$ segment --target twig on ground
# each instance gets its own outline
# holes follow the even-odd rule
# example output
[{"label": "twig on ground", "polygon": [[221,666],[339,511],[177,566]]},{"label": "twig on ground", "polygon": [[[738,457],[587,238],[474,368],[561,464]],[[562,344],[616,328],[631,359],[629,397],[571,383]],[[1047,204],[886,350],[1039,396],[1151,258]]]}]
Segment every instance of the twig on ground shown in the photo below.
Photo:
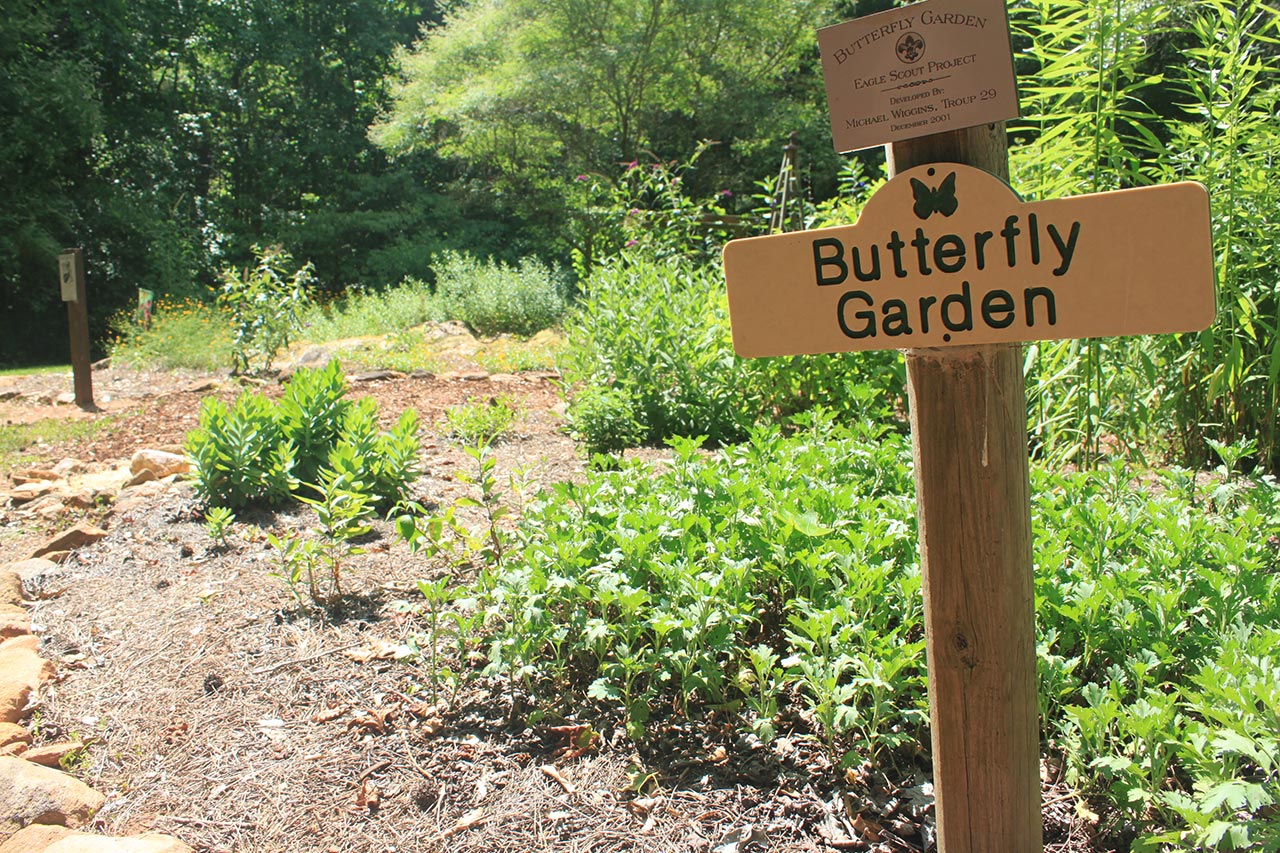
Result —
[{"label": "twig on ground", "polygon": [[290,666],[303,664],[354,648],[364,644],[366,640],[363,640],[305,657],[292,659],[266,667],[262,667],[252,670],[250,674],[257,675],[268,674]]}]

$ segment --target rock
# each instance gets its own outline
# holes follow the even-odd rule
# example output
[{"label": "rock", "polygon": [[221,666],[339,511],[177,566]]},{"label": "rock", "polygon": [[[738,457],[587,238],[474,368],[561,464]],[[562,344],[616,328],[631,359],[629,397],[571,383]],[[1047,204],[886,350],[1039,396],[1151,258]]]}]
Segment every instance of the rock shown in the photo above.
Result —
[{"label": "rock", "polygon": [[48,481],[37,481],[20,484],[14,487],[7,494],[12,503],[16,505],[25,503],[52,493],[55,487],[53,483]]},{"label": "rock", "polygon": [[49,469],[28,468],[26,469],[19,469],[12,472],[11,477],[15,484],[20,485],[30,483],[45,481],[55,481],[63,478],[55,472]]},{"label": "rock", "polygon": [[445,381],[471,381],[471,382],[488,380],[491,376],[487,371],[479,370],[458,370],[440,374],[438,378]]},{"label": "rock", "polygon": [[41,557],[54,552],[63,551],[71,551],[98,541],[106,536],[108,532],[86,522],[82,522],[52,538],[30,555],[32,558]]},{"label": "rock", "polygon": [[171,475],[185,473],[190,470],[190,462],[185,456],[152,449],[143,449],[136,452],[131,459],[130,472],[135,476],[144,470],[152,472],[157,479]]},{"label": "rock", "polygon": [[31,599],[43,598],[51,586],[63,580],[66,573],[56,562],[46,558],[34,558],[10,564],[9,570],[19,578],[24,596]]},{"label": "rock", "polygon": [[59,826],[33,824],[22,829],[0,844],[0,853],[43,853],[53,843],[73,834],[72,830]]},{"label": "rock", "polygon": [[[19,605],[3,604],[0,608],[0,639],[4,639],[21,636],[31,633],[30,617],[26,610]],[[4,678],[0,674],[0,679]]]},{"label": "rock", "polygon": [[64,757],[83,749],[85,745],[81,742],[64,741],[36,746],[29,746],[22,754],[22,759],[47,767],[58,767]]},{"label": "rock", "polygon": [[23,587],[20,575],[11,569],[2,569],[0,573],[0,606],[8,605],[19,606],[23,600]]},{"label": "rock", "polygon": [[145,468],[140,470],[130,479],[124,484],[123,488],[127,489],[138,486],[144,483],[155,481],[159,479],[155,471]]},{"label": "rock", "polygon": [[0,756],[20,757],[28,750],[28,744],[17,742],[8,745],[0,746]]},{"label": "rock", "polygon": [[111,366],[111,357],[108,356],[91,363],[91,370],[96,371],[108,370]]},{"label": "rock", "polygon": [[32,738],[28,730],[21,725],[11,722],[0,722],[0,747],[4,747],[15,744],[28,745],[32,742]]},{"label": "rock", "polygon": [[157,833],[147,833],[139,836],[111,837],[82,832],[75,832],[62,827],[34,825],[24,829],[12,836],[4,844],[0,844],[0,853],[192,853],[192,848],[173,837]]},{"label": "rock", "polygon": [[409,378],[419,380],[432,380],[436,378],[436,374],[434,372],[422,369],[412,371],[409,375]]},{"label": "rock", "polygon": [[76,402],[76,396],[74,392],[62,392],[54,398],[53,402],[60,405],[69,405]]},{"label": "rock", "polygon": [[0,401],[6,401],[16,398],[22,394],[16,387],[11,386],[7,386],[0,389]]},{"label": "rock", "polygon": [[[51,677],[55,671],[54,664],[38,656],[39,639],[28,634],[7,639],[0,643],[0,722],[16,723],[25,716],[27,706],[32,696],[37,693],[42,682]],[[4,820],[3,809],[0,809],[0,820]]]},{"label": "rock", "polygon": [[376,369],[350,374],[347,378],[353,382],[364,382],[404,378],[405,374],[397,371],[385,369]]},{"label": "rock", "polygon": [[181,390],[186,393],[204,393],[215,390],[221,387],[221,382],[211,378],[210,379],[196,380],[184,386]]},{"label": "rock", "polygon": [[14,757],[0,757],[0,837],[6,838],[28,824],[50,824],[75,828],[88,822],[106,800],[104,796],[68,774]]},{"label": "rock", "polygon": [[68,550],[64,550],[62,551],[52,551],[42,556],[46,559],[60,565],[66,562],[70,557],[72,552]]},{"label": "rock", "polygon": [[92,509],[96,504],[95,498],[92,491],[87,489],[83,489],[67,495],[63,500],[64,506],[82,509]]},{"label": "rock", "polygon": [[51,470],[53,473],[57,474],[59,478],[66,479],[73,475],[83,473],[87,470],[87,465],[83,461],[73,458],[67,457],[58,462]]},{"label": "rock", "polygon": [[316,368],[326,366],[334,357],[333,349],[323,346],[312,346],[302,352],[294,363],[294,368],[301,367]]}]

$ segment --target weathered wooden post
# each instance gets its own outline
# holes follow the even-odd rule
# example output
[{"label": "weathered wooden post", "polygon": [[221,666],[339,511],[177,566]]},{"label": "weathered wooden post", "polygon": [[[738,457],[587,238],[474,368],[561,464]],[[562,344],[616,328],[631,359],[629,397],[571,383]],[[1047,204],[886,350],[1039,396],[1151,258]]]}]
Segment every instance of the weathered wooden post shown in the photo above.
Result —
[{"label": "weathered wooden post", "polygon": [[63,250],[59,257],[59,272],[61,296],[68,308],[70,351],[73,373],[75,404],[83,408],[93,408],[92,369],[90,358],[90,349],[84,255],[82,248]]},{"label": "weathered wooden post", "polygon": [[836,149],[843,152],[888,142],[890,181],[876,192],[853,225],[733,241],[725,247],[724,259],[735,350],[748,357],[900,348],[907,360],[923,580],[938,839],[941,853],[1028,853],[1042,848],[1029,479],[1021,341],[1194,331],[1208,327],[1215,315],[1208,196],[1199,184],[1185,183],[1026,203],[1009,188],[1004,120],[1018,115],[1004,0],[928,0],[819,31]]},{"label": "weathered wooden post", "polygon": [[[990,853],[1042,850],[1034,609],[1025,392],[1019,343],[906,350],[923,583],[936,815],[940,850],[949,853]],[[1004,122],[889,145],[889,174],[930,163],[963,163],[1008,180]]]}]

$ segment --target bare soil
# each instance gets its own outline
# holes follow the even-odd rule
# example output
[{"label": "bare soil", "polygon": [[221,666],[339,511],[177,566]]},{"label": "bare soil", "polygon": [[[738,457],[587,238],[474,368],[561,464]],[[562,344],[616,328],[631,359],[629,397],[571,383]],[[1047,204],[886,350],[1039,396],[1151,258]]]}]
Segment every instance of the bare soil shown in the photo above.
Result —
[{"label": "bare soil", "polygon": [[[641,750],[589,706],[577,717],[530,720],[530,702],[509,684],[479,674],[480,661],[446,658],[441,665],[468,675],[457,689],[437,679],[422,657],[397,657],[426,633],[424,618],[403,603],[422,603],[414,582],[443,572],[398,541],[389,523],[380,522],[346,570],[340,607],[305,610],[276,577],[266,534],[311,527],[315,515],[304,507],[241,513],[227,547],[214,545],[189,487],[179,484],[141,505],[115,514],[105,507],[86,513],[109,529],[107,538],[72,554],[49,597],[32,603],[32,618],[60,672],[34,717],[38,742],[82,737],[88,745],[73,771],[109,797],[96,822],[109,835],[159,829],[203,851],[777,851],[855,850],[897,853],[935,849],[927,767],[887,774],[874,767],[838,774],[816,745],[803,738],[781,738],[767,747],[708,725],[678,726]],[[455,473],[474,462],[444,435],[443,414],[449,406],[509,394],[522,410],[513,435],[497,446],[500,482],[524,481],[532,488],[584,475],[581,454],[563,430],[563,403],[554,373],[489,376],[464,364],[448,374],[354,382],[352,394],[375,396],[388,423],[407,407],[422,417],[424,475],[414,488],[419,501],[442,506],[469,491]],[[94,375],[103,411],[85,412],[52,401],[72,384],[64,375],[0,379],[19,394],[0,402],[0,423],[27,423],[49,417],[110,419],[93,438],[73,444],[35,446],[27,451],[50,464],[69,456],[100,463],[128,458],[137,448],[178,444],[195,424],[200,400],[211,393],[230,399],[241,389],[227,377],[107,370]],[[1077,799],[1047,770],[1045,820],[1047,850],[1064,853],[1110,850],[1075,809]],[[0,560],[20,559],[53,530],[0,508]],[[662,451],[638,452],[659,464]]]}]

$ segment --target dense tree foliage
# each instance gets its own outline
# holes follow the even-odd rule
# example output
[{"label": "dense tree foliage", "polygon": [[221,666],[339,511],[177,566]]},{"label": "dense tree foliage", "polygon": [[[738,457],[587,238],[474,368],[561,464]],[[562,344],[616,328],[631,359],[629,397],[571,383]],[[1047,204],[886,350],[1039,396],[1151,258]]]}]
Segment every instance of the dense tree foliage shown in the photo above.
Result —
[{"label": "dense tree foliage", "polygon": [[428,155],[390,166],[366,138],[366,129],[382,106],[392,53],[437,17],[433,2],[367,0],[320,4],[290,0],[76,2],[19,0],[0,19],[0,122],[4,128],[0,162],[7,190],[0,199],[0,292],[6,316],[0,361],[64,355],[63,314],[55,286],[56,252],[74,244],[86,248],[94,329],[101,335],[107,314],[127,303],[135,286],[170,294],[191,293],[214,281],[218,265],[248,261],[253,243],[280,242],[314,260],[326,285],[337,288],[407,270],[405,240],[440,212],[464,218],[456,203],[419,191],[424,183],[449,173]]}]

